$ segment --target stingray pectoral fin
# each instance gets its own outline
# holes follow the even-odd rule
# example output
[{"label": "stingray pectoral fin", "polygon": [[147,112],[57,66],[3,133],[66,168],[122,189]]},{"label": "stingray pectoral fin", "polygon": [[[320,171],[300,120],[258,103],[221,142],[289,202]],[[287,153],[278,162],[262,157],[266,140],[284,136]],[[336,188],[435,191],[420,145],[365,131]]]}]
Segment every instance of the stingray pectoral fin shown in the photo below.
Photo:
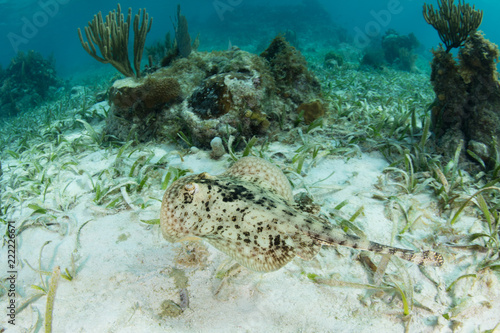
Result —
[{"label": "stingray pectoral fin", "polygon": [[304,260],[311,260],[318,254],[322,247],[321,243],[317,242],[313,240],[309,237],[305,235],[295,235],[291,237],[294,243],[295,250],[297,256]]},{"label": "stingray pectoral fin", "polygon": [[175,241],[177,244],[177,242],[192,241],[200,241],[201,239],[200,237],[194,236],[187,236],[185,237]]},{"label": "stingray pectoral fin", "polygon": [[282,247],[264,248],[250,244],[248,245],[243,242],[239,242],[239,246],[235,241],[226,238],[214,237],[207,237],[204,239],[219,250],[230,256],[241,265],[251,270],[258,272],[269,272],[277,270],[289,263],[295,256],[295,250],[291,247]]},{"label": "stingray pectoral fin", "polygon": [[245,180],[280,196],[286,200],[293,202],[293,196],[290,183],[287,178],[279,168],[271,163],[263,159],[251,156],[247,156],[242,158],[232,165],[223,175],[236,177],[241,180]]},{"label": "stingray pectoral fin", "polygon": [[321,248],[321,244],[313,244],[313,245],[309,247],[297,248],[296,251],[296,255],[302,259],[305,260],[312,260],[319,252]]}]

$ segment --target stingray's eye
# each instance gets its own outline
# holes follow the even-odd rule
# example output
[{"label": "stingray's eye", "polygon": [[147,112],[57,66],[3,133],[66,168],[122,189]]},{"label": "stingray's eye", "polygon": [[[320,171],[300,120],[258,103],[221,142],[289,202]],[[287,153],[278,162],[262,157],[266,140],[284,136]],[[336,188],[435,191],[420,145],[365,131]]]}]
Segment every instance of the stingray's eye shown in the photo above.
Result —
[{"label": "stingray's eye", "polygon": [[193,195],[198,192],[199,189],[197,184],[193,183],[189,183],[184,186],[185,192],[186,190],[188,194]]}]

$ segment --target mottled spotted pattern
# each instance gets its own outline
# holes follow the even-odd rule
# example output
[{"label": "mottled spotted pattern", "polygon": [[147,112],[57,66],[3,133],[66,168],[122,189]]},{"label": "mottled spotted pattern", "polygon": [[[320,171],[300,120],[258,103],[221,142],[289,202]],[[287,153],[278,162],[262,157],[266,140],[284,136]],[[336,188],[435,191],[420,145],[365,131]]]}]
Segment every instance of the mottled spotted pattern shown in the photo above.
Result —
[{"label": "mottled spotted pattern", "polygon": [[276,270],[284,266],[296,256],[309,260],[318,253],[322,245],[342,245],[384,254],[388,253],[419,264],[430,264],[440,266],[443,262],[442,255],[429,251],[418,253],[408,250],[390,247],[345,234],[326,220],[305,211],[293,201],[292,191],[289,182],[279,168],[262,159],[254,157],[246,157],[241,159],[224,173],[218,176],[212,176],[206,173],[184,177],[174,182],[164,194],[161,211],[161,227],[163,235],[170,242],[180,241],[193,237],[202,238],[246,267],[255,271],[266,272]]}]

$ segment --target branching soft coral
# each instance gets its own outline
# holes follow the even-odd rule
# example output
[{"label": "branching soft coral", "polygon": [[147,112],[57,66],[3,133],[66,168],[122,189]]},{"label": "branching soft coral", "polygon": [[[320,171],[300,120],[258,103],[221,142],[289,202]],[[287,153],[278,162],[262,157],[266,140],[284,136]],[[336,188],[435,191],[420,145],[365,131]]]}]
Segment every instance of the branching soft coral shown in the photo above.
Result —
[{"label": "branching soft coral", "polygon": [[423,15],[427,23],[431,24],[437,31],[446,48],[447,53],[453,48],[457,48],[463,46],[468,36],[477,29],[481,25],[483,14],[483,10],[475,10],[475,7],[458,0],[458,5],[454,5],[454,0],[438,0],[439,10],[435,10],[432,5],[423,4]]},{"label": "branching soft coral", "polygon": [[[126,77],[141,77],[140,66],[147,33],[150,31],[153,18],[150,19],[148,14],[145,9],[139,9],[139,13],[135,15],[133,24],[134,34],[134,64],[135,74],[129,59],[128,50],[129,29],[131,22],[132,9],[129,8],[126,21],[121,11],[120,3],[116,11],[114,10],[107,15],[104,22],[100,11],[85,28],[85,32],[88,42],[84,41],[80,27],[78,30],[80,41],[84,49],[95,59],[102,63],[110,63]],[[96,44],[102,56],[97,55]],[[142,22],[139,24],[142,15]]]}]

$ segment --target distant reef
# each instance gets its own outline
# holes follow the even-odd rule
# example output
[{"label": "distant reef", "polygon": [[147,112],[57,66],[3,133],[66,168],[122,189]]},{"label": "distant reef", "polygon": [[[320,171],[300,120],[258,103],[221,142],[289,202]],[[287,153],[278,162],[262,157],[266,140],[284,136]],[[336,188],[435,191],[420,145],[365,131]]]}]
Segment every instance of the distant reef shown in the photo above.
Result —
[{"label": "distant reef", "polygon": [[0,69],[0,117],[5,117],[14,116],[23,110],[34,107],[42,102],[51,98],[53,94],[59,87],[63,86],[63,81],[57,77],[55,67],[55,61],[53,57],[46,59],[38,52],[31,50],[26,53],[19,51],[16,56],[12,59],[8,67],[4,70]]}]

